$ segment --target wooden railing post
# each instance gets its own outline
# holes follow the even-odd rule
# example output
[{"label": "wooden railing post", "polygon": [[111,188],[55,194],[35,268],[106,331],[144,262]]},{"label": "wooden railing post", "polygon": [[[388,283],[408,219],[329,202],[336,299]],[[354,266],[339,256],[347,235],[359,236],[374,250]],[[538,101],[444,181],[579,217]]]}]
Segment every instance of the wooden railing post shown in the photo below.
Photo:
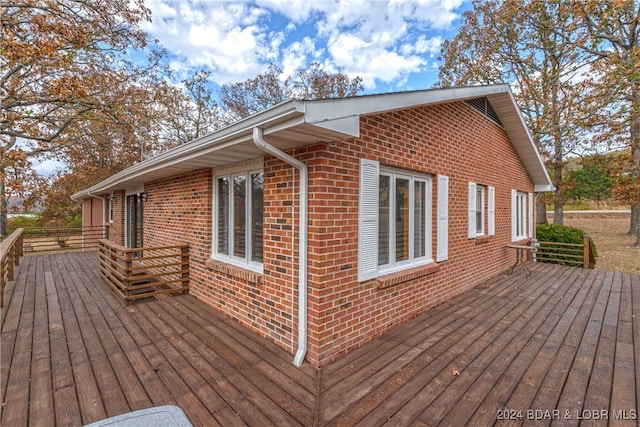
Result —
[{"label": "wooden railing post", "polygon": [[130,298],[132,294],[131,286],[131,282],[133,274],[133,252],[129,251],[126,251],[125,256],[125,276],[124,280],[125,284],[125,294],[127,299],[126,303],[129,304],[133,302]]},{"label": "wooden railing post", "polygon": [[15,261],[15,265],[19,265],[20,256],[21,258],[24,254],[23,249],[23,234],[21,233],[16,242],[15,246],[16,256]]},{"label": "wooden railing post", "polygon": [[589,235],[585,234],[584,233],[583,240],[583,268],[585,269],[589,269],[590,267],[590,256],[591,244]]},{"label": "wooden railing post", "polygon": [[8,272],[7,277],[8,275],[7,281],[11,281],[14,280],[15,257],[15,251],[11,247],[8,252],[7,268]]},{"label": "wooden railing post", "polygon": [[15,268],[19,263],[19,259],[22,254],[22,239],[23,229],[19,228],[1,242],[0,247],[0,307],[4,306],[4,291],[8,282],[14,280]]},{"label": "wooden railing post", "polygon": [[0,307],[4,307],[4,290],[6,285],[5,268],[5,264],[4,260],[1,260],[0,263]]}]

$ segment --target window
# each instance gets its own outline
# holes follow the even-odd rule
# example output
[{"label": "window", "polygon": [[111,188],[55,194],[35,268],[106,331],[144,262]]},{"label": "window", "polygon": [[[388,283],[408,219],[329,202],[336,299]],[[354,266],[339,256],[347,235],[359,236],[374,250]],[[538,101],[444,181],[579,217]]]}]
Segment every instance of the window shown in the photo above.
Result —
[{"label": "window", "polygon": [[[495,211],[494,207],[495,203],[495,188],[471,182],[469,184],[469,195],[468,199],[469,203],[468,230],[468,237],[473,238],[487,234],[490,236],[495,234]],[[487,229],[485,234],[485,221],[486,219]]]},{"label": "window", "polygon": [[411,172],[382,167],[376,162],[363,160],[361,170],[360,195],[359,268],[361,281],[382,274],[433,261],[431,257],[431,177]]},{"label": "window", "polygon": [[512,241],[516,241],[526,239],[531,236],[530,232],[532,232],[533,227],[532,223],[533,215],[532,210],[533,206],[533,194],[524,193],[516,190],[512,190]]},{"label": "window", "polygon": [[476,214],[475,225],[476,235],[483,235],[484,233],[485,206],[484,202],[485,192],[485,187],[481,185],[476,185],[476,207],[475,216]]},{"label": "window", "polygon": [[516,196],[516,237],[526,237],[527,234],[526,229],[526,194],[518,192]]},{"label": "window", "polygon": [[108,199],[108,219],[109,223],[113,223],[114,221],[114,197],[112,196],[111,195]]},{"label": "window", "polygon": [[243,171],[216,177],[214,187],[214,232],[213,257],[228,262],[260,271],[262,269],[263,255],[263,171]]}]

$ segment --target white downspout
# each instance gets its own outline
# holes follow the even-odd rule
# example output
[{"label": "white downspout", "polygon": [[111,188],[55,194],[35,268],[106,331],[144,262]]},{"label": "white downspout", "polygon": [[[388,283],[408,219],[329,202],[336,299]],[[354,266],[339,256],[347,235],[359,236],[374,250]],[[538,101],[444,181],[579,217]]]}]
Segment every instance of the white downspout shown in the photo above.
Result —
[{"label": "white downspout", "polygon": [[304,360],[307,350],[307,268],[308,208],[307,198],[308,178],[308,170],[304,163],[285,153],[279,149],[267,143],[264,139],[262,129],[255,127],[253,130],[253,140],[255,145],[267,153],[293,166],[299,170],[300,176],[299,211],[299,274],[298,297],[299,304],[298,323],[298,349],[293,362],[296,367],[300,367]]}]

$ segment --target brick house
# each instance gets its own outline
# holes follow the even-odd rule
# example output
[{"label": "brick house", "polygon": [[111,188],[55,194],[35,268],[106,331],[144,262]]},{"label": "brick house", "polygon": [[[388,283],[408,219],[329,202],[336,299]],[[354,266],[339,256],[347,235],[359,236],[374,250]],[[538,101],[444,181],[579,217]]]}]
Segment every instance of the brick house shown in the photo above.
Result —
[{"label": "brick house", "polygon": [[323,365],[406,320],[511,268],[516,254],[504,246],[512,242],[528,243],[535,228],[534,193],[552,190],[552,184],[508,86],[496,85],[405,92],[326,100],[284,102],[223,129],[135,165],[73,196],[83,203],[85,225],[107,224],[111,241],[130,247],[166,245],[186,242],[190,244],[191,279],[190,293],[295,354],[294,363],[299,366],[304,359],[316,366]]}]

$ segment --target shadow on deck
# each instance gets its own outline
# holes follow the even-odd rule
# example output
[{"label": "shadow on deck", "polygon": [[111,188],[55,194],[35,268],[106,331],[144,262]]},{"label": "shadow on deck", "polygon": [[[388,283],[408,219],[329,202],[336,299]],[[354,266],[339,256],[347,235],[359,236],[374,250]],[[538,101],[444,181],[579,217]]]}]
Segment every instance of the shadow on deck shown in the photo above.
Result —
[{"label": "shadow on deck", "polygon": [[509,276],[501,276],[415,318],[320,370],[307,365],[296,369],[292,364],[292,356],[267,340],[261,338],[187,294],[125,307],[99,276],[96,253],[77,253],[24,257],[15,281],[9,283],[2,313],[1,369],[2,425],[81,425],[126,412],[167,404],[180,406],[194,425],[442,425],[547,424],[551,421],[576,425],[588,418],[599,417],[598,425],[637,425],[640,366],[640,276],[532,263],[533,277],[525,278],[521,270]]}]

